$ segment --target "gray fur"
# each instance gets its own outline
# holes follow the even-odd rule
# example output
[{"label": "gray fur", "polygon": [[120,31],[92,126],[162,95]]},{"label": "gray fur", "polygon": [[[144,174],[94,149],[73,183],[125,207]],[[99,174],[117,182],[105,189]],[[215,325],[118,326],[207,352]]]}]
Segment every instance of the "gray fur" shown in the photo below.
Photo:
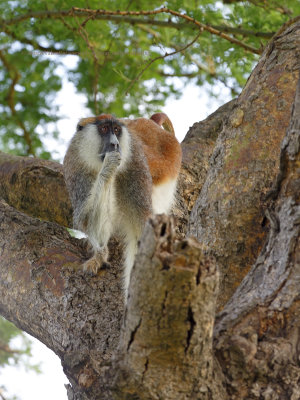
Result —
[{"label": "gray fur", "polygon": [[73,209],[73,228],[85,232],[87,221],[85,223],[82,214],[82,210],[89,194],[96,176],[94,172],[87,169],[83,162],[80,158],[77,150],[79,145],[79,137],[82,133],[81,131],[76,133],[72,139],[64,159],[64,176]]}]

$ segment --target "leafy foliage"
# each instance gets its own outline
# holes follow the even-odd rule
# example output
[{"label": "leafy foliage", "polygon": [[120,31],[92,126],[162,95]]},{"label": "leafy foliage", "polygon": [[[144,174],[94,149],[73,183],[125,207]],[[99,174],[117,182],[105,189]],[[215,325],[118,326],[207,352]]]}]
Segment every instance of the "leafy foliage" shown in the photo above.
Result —
[{"label": "leafy foliage", "polygon": [[[31,342],[28,338],[20,329],[16,328],[13,324],[6,320],[2,317],[0,317],[0,366],[11,365],[15,365],[21,362],[24,367],[35,370],[36,372],[40,372],[38,365],[31,365],[29,360],[31,356]],[[18,337],[18,344],[14,344],[12,347],[12,341],[16,339]]]},{"label": "leafy foliage", "polygon": [[72,0],[55,0],[48,2],[37,0],[14,0],[0,3],[2,33],[0,37],[0,61],[2,65],[0,72],[0,145],[3,151],[12,151],[18,154],[31,154],[46,158],[51,157],[43,148],[43,138],[48,135],[59,135],[54,125],[60,116],[54,99],[61,86],[61,75],[58,68],[62,64],[64,54],[75,54],[78,60],[77,67],[67,71],[68,79],[72,81],[79,92],[85,94],[91,113],[111,112],[121,117],[131,115],[135,116],[156,111],[171,96],[180,96],[176,79],[202,86],[205,82],[213,85],[219,81],[231,89],[232,95],[238,94],[267,42],[283,23],[300,14],[300,3],[293,0],[285,0],[284,5],[277,0],[265,1],[261,0],[245,1],[228,0],[223,2],[210,0],[170,0],[164,3],[165,11],[160,13],[161,1],[129,0],[101,1],[101,11],[98,0],[76,0],[76,9]]},{"label": "leafy foliage", "polygon": [[[21,365],[27,369],[31,369],[38,373],[40,372],[39,366],[31,364],[30,360],[31,354],[31,342],[25,334],[19,329],[14,325],[0,316],[0,368],[8,365],[12,366],[17,366]],[[0,385],[0,398],[7,400],[17,400],[17,396],[7,396],[6,389],[4,385]]]}]

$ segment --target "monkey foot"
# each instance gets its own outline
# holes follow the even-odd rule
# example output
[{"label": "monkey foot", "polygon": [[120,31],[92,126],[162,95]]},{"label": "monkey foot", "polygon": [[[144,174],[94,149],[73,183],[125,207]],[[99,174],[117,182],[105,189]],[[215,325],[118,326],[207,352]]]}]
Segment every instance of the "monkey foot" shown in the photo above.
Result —
[{"label": "monkey foot", "polygon": [[96,253],[93,257],[86,261],[83,265],[83,269],[87,272],[96,275],[99,270],[104,270],[109,268],[110,267],[109,263],[106,262],[106,258],[103,257],[103,254],[99,253]]}]

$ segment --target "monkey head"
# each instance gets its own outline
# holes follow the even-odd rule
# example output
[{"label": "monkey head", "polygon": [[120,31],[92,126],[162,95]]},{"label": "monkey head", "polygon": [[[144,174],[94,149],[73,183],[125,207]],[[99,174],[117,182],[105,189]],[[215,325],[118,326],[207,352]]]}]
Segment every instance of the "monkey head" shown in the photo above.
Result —
[{"label": "monkey head", "polygon": [[127,158],[130,146],[129,141],[130,141],[128,132],[124,124],[119,120],[109,114],[104,114],[96,117],[81,119],[77,126],[77,135],[80,139],[81,143],[80,148],[80,155],[88,164],[91,168],[99,170],[100,167],[107,153],[114,152],[118,152],[121,156],[121,160],[120,169],[122,166],[122,158],[125,162]]}]

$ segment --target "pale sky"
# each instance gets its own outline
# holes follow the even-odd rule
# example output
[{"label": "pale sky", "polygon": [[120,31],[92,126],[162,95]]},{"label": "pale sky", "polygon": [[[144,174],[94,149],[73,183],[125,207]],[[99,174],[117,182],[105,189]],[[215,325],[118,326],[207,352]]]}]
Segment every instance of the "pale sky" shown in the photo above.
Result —
[{"label": "pale sky", "polygon": [[[59,358],[54,353],[41,343],[34,339],[33,352],[33,363],[41,363],[42,374],[37,375],[36,373],[26,371],[22,368],[8,367],[0,370],[0,387],[3,385],[7,388],[9,397],[15,395],[21,400],[67,400],[66,390],[64,384],[68,382],[62,371]],[[208,99],[205,91],[190,85],[183,89],[183,96],[178,100],[170,100],[162,110],[158,110],[166,113],[173,123],[178,140],[182,141],[189,128],[195,122],[200,121],[216,110],[221,105],[229,100],[229,93],[224,88],[220,89],[220,101],[215,101]],[[60,134],[59,143],[52,140],[47,140],[47,147],[51,150],[56,150],[61,160],[65,153],[67,145],[75,131],[78,120],[83,117],[90,116],[90,112],[84,107],[84,96],[76,94],[74,90],[73,85],[64,80],[63,89],[57,94],[57,103],[60,107],[60,113],[66,116],[57,123]],[[71,65],[74,61],[73,57],[68,55],[69,59],[66,64]]]}]

